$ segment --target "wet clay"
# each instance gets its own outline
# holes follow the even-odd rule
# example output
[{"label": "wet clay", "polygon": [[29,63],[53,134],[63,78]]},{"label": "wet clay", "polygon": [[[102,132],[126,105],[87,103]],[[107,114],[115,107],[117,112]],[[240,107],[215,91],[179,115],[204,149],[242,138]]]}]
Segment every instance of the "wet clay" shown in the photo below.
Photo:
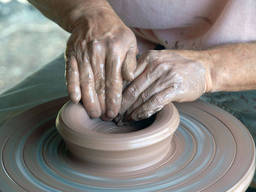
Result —
[{"label": "wet clay", "polygon": [[[180,115],[180,124],[172,136],[168,154],[156,164],[144,168],[140,166],[130,171],[122,167],[122,171],[114,171],[110,173],[103,161],[97,163],[97,168],[86,166],[86,161],[79,159],[70,152],[56,128],[55,123],[57,113],[67,100],[62,98],[54,101],[38,106],[13,118],[0,128],[1,163],[0,168],[0,190],[5,191],[37,191],[66,192],[73,191],[77,192],[90,191],[123,191],[127,192],[162,191],[168,191],[195,192],[199,191],[210,192],[214,191],[237,192],[245,191],[252,179],[255,168],[255,152],[253,139],[246,128],[234,117],[218,108],[201,102],[187,103],[176,105]],[[121,135],[130,134],[134,135],[144,132],[147,128],[136,131],[127,131],[120,133],[103,132],[99,129],[91,130],[83,130],[82,135],[86,132],[91,134],[93,139],[98,134],[106,135],[106,140],[95,143],[88,135],[87,140],[77,142],[89,146],[97,151],[102,148],[115,151],[126,150],[133,145]],[[122,145],[103,145],[108,139],[109,134],[113,138],[118,138],[113,142],[123,140]],[[140,142],[135,142],[135,146],[147,145],[146,141],[150,141],[150,137],[144,141],[142,137]],[[71,135],[75,134],[79,127],[70,128]],[[129,160],[138,165],[137,156]],[[155,120],[149,127],[154,126],[154,122],[161,116],[156,116]],[[99,173],[100,165],[104,173]],[[66,132],[59,131],[62,135]],[[138,157],[144,157],[137,153]],[[106,158],[106,154],[101,154]]]},{"label": "wet clay", "polygon": [[156,116],[148,127],[140,127],[141,123],[134,123],[118,126],[113,122],[107,122],[100,119],[91,119],[88,115],[82,104],[73,104],[72,102],[68,102],[63,106],[58,115],[56,122],[56,126],[66,143],[69,150],[74,156],[81,160],[85,160],[84,165],[90,167],[95,167],[94,173],[98,172],[102,173],[106,171],[110,173],[116,172],[133,171],[143,169],[152,166],[154,166],[163,160],[171,150],[171,140],[174,133],[178,127],[179,121],[179,116],[177,111],[173,104],[168,105],[160,112]]}]

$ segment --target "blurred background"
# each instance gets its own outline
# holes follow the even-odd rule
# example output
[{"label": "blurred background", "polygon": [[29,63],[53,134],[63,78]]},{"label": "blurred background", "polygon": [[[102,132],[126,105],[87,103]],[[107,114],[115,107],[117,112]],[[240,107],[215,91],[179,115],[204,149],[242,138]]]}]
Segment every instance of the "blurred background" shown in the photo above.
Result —
[{"label": "blurred background", "polygon": [[0,94],[18,83],[27,77],[27,76],[41,68],[65,51],[65,47],[69,34],[63,30],[57,25],[45,17],[37,10],[25,0],[0,0]]}]

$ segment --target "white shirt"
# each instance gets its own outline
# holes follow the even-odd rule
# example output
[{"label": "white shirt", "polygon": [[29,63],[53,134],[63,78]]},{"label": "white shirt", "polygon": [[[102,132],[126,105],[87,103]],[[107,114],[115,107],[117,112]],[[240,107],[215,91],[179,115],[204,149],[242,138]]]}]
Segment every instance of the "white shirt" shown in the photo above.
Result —
[{"label": "white shirt", "polygon": [[256,40],[256,0],[109,0],[109,2],[125,24],[134,29],[135,33],[153,42],[162,44],[168,48],[189,49],[202,49],[221,44],[239,42],[247,42]]}]

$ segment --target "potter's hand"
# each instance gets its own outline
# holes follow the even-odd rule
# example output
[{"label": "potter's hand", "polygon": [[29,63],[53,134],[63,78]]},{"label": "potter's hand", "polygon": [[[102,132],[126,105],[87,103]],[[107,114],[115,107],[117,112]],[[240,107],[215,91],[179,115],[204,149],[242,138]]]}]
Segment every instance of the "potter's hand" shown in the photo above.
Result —
[{"label": "potter's hand", "polygon": [[133,78],[133,73],[136,66],[136,57],[137,45],[135,36],[131,30],[126,26],[114,12],[112,9],[104,8],[95,8],[86,12],[84,16],[79,19],[72,31],[72,34],[67,44],[66,55],[66,77],[68,90],[71,100],[76,103],[82,98],[83,103],[90,117],[96,118],[101,116],[104,119],[112,119],[118,114],[121,104],[123,80],[131,81]]},{"label": "potter's hand", "polygon": [[120,112],[122,114],[126,113],[125,115],[126,119],[138,120],[147,118],[163,108],[167,104],[171,102],[183,102],[196,100],[198,98],[204,93],[210,89],[210,75],[206,58],[203,51],[178,51],[165,50],[161,51],[151,51],[143,55],[138,62],[138,68],[134,74],[139,76],[124,90],[122,105]]}]

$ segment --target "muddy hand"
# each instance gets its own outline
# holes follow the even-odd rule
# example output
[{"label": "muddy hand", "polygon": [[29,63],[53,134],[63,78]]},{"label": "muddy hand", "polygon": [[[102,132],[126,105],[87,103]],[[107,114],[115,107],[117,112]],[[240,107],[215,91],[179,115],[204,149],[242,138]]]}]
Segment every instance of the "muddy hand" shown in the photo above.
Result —
[{"label": "muddy hand", "polygon": [[167,104],[171,102],[183,102],[196,100],[198,98],[204,93],[210,90],[211,82],[208,66],[207,54],[204,58],[204,52],[194,51],[178,51],[165,50],[161,51],[151,51],[143,55],[139,60],[135,75],[138,77],[124,90],[122,104],[120,112],[121,114],[125,114],[125,119],[138,120],[147,118],[163,108]]},{"label": "muddy hand", "polygon": [[81,17],[72,31],[72,34],[67,44],[66,55],[66,77],[68,90],[71,100],[76,104],[81,98],[90,117],[94,118],[101,117],[106,120],[114,118],[119,112],[121,104],[123,80],[129,81],[133,79],[133,73],[136,67],[136,55],[137,47],[135,35],[133,33],[129,28],[125,26],[118,16],[114,12],[112,9],[102,8],[98,8],[87,12],[83,17]]}]

